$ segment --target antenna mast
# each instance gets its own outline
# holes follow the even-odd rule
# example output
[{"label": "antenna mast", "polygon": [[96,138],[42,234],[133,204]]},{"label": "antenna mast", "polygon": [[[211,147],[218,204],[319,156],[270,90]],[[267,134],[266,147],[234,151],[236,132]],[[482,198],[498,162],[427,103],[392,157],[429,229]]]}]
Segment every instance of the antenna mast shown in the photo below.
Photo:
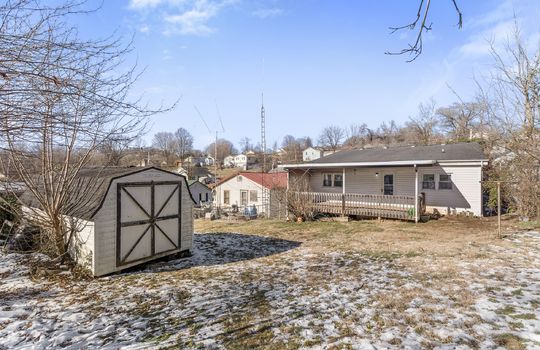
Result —
[{"label": "antenna mast", "polygon": [[262,189],[262,206],[266,217],[268,218],[270,213],[269,214],[268,201],[268,190],[264,186],[264,180],[266,169],[266,151],[265,118],[264,97],[264,93],[261,93],[261,145],[262,157],[261,178],[262,176],[261,183],[263,184]]}]

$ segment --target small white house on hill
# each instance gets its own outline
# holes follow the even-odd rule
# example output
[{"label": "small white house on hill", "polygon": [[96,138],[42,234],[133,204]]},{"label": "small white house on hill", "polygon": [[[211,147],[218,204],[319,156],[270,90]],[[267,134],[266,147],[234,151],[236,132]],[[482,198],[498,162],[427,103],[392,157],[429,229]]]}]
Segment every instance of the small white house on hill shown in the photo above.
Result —
[{"label": "small white house on hill", "polygon": [[304,150],[302,154],[304,163],[305,162],[312,161],[320,158],[335,153],[331,150],[326,150],[322,148],[318,147],[309,147]]},{"label": "small white house on hill", "polygon": [[[101,276],[115,272],[171,254],[188,254],[192,251],[193,231],[193,200],[185,177],[178,174],[152,167],[144,168],[119,168],[114,167],[81,169],[79,176],[80,181],[96,181],[94,195],[86,193],[81,200],[88,200],[84,212],[89,213],[68,219],[76,224],[77,231],[69,254],[80,264],[88,268],[94,276]],[[32,202],[32,197],[28,196],[23,202],[29,207],[38,208],[37,204]],[[37,213],[39,209],[32,211]]]},{"label": "small white house on hill", "polygon": [[[234,206],[241,210],[246,207],[255,205],[259,213],[264,213],[273,216],[280,210],[280,205],[279,201],[283,202],[284,196],[283,195],[287,185],[287,173],[282,172],[270,173],[240,172],[239,173],[228,177],[220,181],[214,189],[214,201],[215,205],[221,208],[230,209]],[[268,201],[267,206],[263,205],[263,191]],[[266,213],[267,209],[271,212]]]}]

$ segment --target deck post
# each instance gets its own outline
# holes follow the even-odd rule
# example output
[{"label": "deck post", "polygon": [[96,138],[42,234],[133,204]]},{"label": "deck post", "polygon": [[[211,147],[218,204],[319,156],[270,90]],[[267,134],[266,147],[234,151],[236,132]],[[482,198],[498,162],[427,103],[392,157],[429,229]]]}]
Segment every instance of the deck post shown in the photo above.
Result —
[{"label": "deck post", "polygon": [[342,215],[344,218],[345,214],[345,203],[346,185],[346,178],[345,180],[346,173],[345,168],[342,168]]},{"label": "deck post", "polygon": [[415,176],[415,191],[414,202],[415,208],[414,206],[415,218],[415,224],[418,223],[419,216],[418,207],[418,171],[416,163],[414,166]]}]

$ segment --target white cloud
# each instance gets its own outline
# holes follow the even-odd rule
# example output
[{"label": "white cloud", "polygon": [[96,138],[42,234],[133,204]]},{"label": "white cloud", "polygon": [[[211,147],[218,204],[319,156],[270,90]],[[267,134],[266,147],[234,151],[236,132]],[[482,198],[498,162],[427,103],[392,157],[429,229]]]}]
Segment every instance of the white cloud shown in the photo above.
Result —
[{"label": "white cloud", "polygon": [[263,9],[259,9],[252,12],[252,15],[259,18],[263,19],[280,16],[284,14],[284,10],[279,8],[267,8]]},{"label": "white cloud", "polygon": [[130,0],[129,7],[133,9],[153,8],[163,3],[163,0]]},{"label": "white cloud", "polygon": [[148,33],[150,31],[150,27],[146,24],[143,24],[138,28],[139,32],[144,33]]},{"label": "white cloud", "polygon": [[223,9],[236,3],[239,0],[131,0],[129,8],[138,11],[142,10],[153,11],[161,18],[160,23],[166,23],[162,33],[169,35],[173,34],[190,35],[208,35],[216,30],[208,23],[219,14]]}]

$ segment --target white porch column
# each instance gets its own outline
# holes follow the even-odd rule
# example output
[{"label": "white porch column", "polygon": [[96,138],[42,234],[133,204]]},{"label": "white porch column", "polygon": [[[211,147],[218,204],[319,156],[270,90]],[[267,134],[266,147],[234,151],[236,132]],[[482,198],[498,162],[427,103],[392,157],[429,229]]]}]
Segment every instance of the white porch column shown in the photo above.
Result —
[{"label": "white porch column", "polygon": [[345,194],[346,192],[345,188],[346,182],[346,172],[344,167],[343,170],[343,176],[342,174],[343,180],[342,193]]},{"label": "white porch column", "polygon": [[415,202],[414,200],[415,208],[415,223],[418,223],[419,216],[418,209],[418,186],[418,170],[416,164],[414,165],[415,175]]}]

